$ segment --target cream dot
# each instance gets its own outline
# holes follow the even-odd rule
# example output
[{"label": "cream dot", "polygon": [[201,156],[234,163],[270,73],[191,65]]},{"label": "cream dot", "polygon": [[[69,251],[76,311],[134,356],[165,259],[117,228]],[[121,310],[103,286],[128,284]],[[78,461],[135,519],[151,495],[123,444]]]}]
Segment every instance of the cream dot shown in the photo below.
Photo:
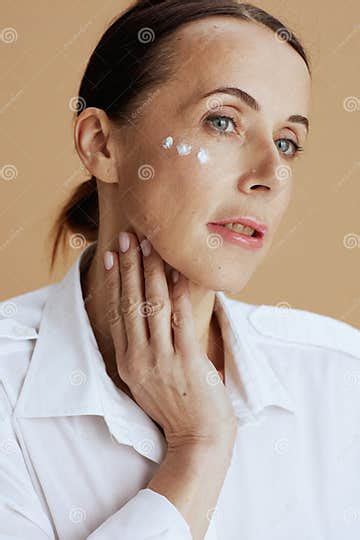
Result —
[{"label": "cream dot", "polygon": [[198,153],[197,156],[197,157],[201,164],[202,163],[206,163],[208,161],[209,157],[207,151],[205,149],[201,148]]},{"label": "cream dot", "polygon": [[165,138],[162,145],[165,149],[168,149],[172,147],[173,145],[173,138],[170,136],[169,136]]},{"label": "cream dot", "polygon": [[186,143],[179,143],[181,144],[177,145],[177,150],[180,156],[181,155],[186,155],[190,154],[192,148],[191,145],[190,145]]}]

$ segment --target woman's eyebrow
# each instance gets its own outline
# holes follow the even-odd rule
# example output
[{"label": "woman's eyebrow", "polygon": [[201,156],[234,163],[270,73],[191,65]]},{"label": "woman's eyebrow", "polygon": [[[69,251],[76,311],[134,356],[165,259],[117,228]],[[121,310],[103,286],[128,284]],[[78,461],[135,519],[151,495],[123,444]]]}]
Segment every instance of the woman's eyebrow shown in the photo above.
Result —
[{"label": "woman's eyebrow", "polygon": [[[216,93],[223,93],[231,95],[236,97],[252,109],[258,112],[261,112],[262,108],[255,98],[243,90],[239,88],[235,87],[221,87],[208,92],[206,94],[202,95],[200,99],[202,99]],[[297,114],[295,114],[288,117],[287,121],[301,124],[305,126],[307,132],[309,132],[309,121],[307,117]]]}]

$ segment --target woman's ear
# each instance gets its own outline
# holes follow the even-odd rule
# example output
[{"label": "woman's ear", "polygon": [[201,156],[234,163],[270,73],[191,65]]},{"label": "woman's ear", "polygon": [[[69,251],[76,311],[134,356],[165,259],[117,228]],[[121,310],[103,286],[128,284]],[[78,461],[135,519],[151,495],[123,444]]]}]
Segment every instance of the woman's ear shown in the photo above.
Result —
[{"label": "woman's ear", "polygon": [[74,141],[77,152],[86,169],[95,177],[100,180],[107,183],[118,183],[117,172],[117,157],[118,155],[113,135],[112,124],[105,111],[95,107],[90,107],[84,109],[79,115],[76,120],[74,128]]}]

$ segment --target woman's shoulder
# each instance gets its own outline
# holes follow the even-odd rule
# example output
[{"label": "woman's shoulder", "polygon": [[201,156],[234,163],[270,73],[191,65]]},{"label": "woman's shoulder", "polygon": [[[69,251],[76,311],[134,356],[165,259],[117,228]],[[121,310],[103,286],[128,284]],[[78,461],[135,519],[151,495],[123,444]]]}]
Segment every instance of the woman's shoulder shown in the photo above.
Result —
[{"label": "woman's shoulder", "polygon": [[49,294],[54,285],[48,285],[7,298],[0,302],[0,419],[6,417],[14,407],[29,367],[32,354],[37,338],[44,307]]},{"label": "woman's shoulder", "polygon": [[360,359],[360,330],[351,324],[344,321],[328,315],[313,311],[289,307],[283,307],[263,304],[255,307],[249,314],[248,320],[255,330],[264,336],[268,336],[274,339],[281,340],[286,342],[337,350],[356,357]]},{"label": "woman's shoulder", "polygon": [[0,353],[2,342],[6,340],[21,341],[22,338],[26,338],[38,331],[44,306],[47,298],[54,284],[50,284],[45,286],[10,297],[0,302]]},{"label": "woman's shoulder", "polygon": [[292,307],[288,304],[271,305],[267,304],[251,304],[231,299],[232,310],[235,315],[240,314],[238,320],[246,320],[249,329],[253,335],[273,343],[294,345],[298,344],[302,346],[315,347],[342,352],[360,359],[360,330],[353,325],[337,318],[314,311]]}]

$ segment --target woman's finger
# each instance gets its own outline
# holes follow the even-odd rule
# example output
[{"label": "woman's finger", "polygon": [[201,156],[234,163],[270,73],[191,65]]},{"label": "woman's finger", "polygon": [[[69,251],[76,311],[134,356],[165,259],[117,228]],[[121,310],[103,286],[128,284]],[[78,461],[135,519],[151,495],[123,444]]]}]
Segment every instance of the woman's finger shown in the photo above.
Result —
[{"label": "woman's finger", "polygon": [[[126,330],[128,347],[136,349],[148,345],[148,331],[146,318],[143,313],[144,307],[144,285],[142,264],[139,244],[135,233],[119,233],[119,248],[120,272],[121,286],[120,309],[122,313]],[[126,242],[126,234],[128,238]]]},{"label": "woman's finger", "polygon": [[166,355],[174,354],[173,340],[171,329],[171,304],[166,276],[165,275],[165,265],[163,260],[153,247],[148,239],[144,238],[140,243],[143,254],[143,262],[147,319],[149,328],[151,345],[155,351],[160,352]]},{"label": "woman's finger", "polygon": [[[171,290],[172,310],[171,322],[174,335],[174,348],[177,353],[190,353],[190,355],[194,353],[195,345],[198,343],[196,334],[191,302],[188,282],[185,276],[178,272],[173,270],[171,276],[173,283]],[[177,282],[173,281],[174,271],[178,278]]]},{"label": "woman's finger", "polygon": [[110,325],[110,330],[116,351],[120,358],[123,356],[127,348],[127,342],[126,331],[122,315],[120,311],[120,301],[119,303],[121,289],[118,253],[107,251],[104,255],[104,265],[106,270],[105,283],[107,298],[106,297],[108,307],[106,315]]}]

